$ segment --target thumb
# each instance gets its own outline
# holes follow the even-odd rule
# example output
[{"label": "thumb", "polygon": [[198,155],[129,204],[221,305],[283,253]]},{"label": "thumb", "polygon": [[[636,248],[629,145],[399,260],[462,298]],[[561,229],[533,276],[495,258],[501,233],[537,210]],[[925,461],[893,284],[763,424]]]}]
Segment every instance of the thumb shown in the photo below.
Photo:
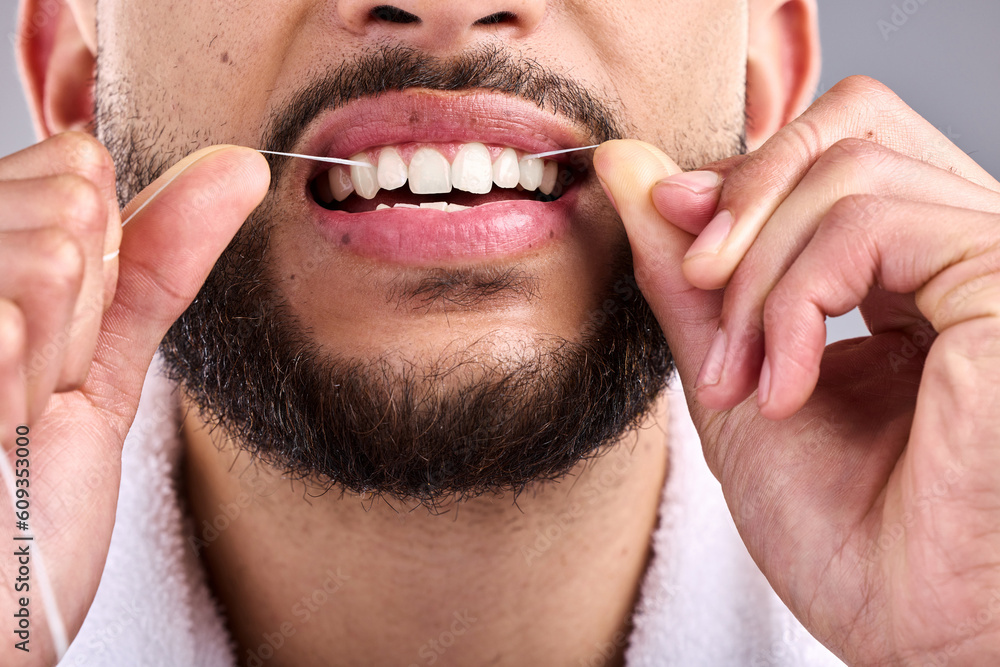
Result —
[{"label": "thumb", "polygon": [[213,146],[193,153],[155,180],[122,212],[126,223],[121,243],[119,273],[114,299],[104,316],[93,365],[84,388],[98,407],[106,408],[122,419],[124,434],[132,420],[146,372],[156,350],[167,330],[192,302],[216,261],[242,224],[266,195],[270,179],[267,161],[255,150],[234,146]]},{"label": "thumb", "polygon": [[696,237],[667,221],[657,210],[652,195],[653,187],[660,181],[682,171],[665,153],[650,144],[633,140],[620,140],[603,143],[595,153],[593,163],[598,177],[623,220],[632,250],[636,281],[665,334],[682,381],[687,388],[693,388],[703,361],[715,338],[722,301],[721,291],[708,292],[692,287],[681,272],[683,256]]}]

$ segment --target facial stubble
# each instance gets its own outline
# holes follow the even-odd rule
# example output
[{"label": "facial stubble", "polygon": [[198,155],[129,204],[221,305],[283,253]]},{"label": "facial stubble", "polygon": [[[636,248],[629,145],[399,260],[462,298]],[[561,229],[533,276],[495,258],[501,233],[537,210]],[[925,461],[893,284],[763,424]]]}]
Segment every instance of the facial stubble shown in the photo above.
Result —
[{"label": "facial stubble", "polygon": [[[452,354],[433,362],[403,363],[392,349],[371,359],[355,359],[318,346],[297,320],[271,272],[270,231],[283,223],[273,190],[235,236],[190,307],[172,327],[160,347],[167,371],[210,425],[219,428],[254,459],[321,490],[334,488],[426,503],[508,492],[514,497],[529,486],[560,479],[581,462],[607,451],[646,417],[672,372],[672,358],[658,323],[634,281],[630,251],[623,232],[609,255],[610,278],[576,341],[550,338],[518,362]],[[445,61],[400,48],[380,50],[344,64],[304,90],[268,126],[263,148],[288,152],[306,124],[322,112],[360,97],[417,87],[439,90],[482,90],[517,95],[574,120],[589,129],[595,143],[624,135],[611,106],[570,80],[493,48]],[[115,158],[122,202],[127,201],[165,169],[149,140],[156,128],[143,128],[104,109],[98,85],[99,135]],[[490,285],[467,285],[465,293],[475,299],[476,289],[502,295],[505,285],[494,280]],[[284,161],[272,163],[273,184],[279,183]]]}]

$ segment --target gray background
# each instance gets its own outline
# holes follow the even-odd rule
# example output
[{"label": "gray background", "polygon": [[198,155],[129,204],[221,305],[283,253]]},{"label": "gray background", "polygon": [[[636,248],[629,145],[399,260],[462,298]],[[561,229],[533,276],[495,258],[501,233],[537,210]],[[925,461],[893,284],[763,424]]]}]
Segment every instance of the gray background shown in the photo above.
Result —
[{"label": "gray background", "polygon": [[[884,82],[995,176],[1000,175],[1000,125],[997,108],[1000,97],[1000,3],[996,0],[819,0],[824,62],[820,94],[842,78],[854,74],[867,74]],[[14,29],[15,1],[2,0],[4,7],[0,12],[0,128],[0,157],[32,144],[34,139],[14,62],[11,35]],[[863,335],[866,331],[856,313],[830,321],[830,339]]]}]

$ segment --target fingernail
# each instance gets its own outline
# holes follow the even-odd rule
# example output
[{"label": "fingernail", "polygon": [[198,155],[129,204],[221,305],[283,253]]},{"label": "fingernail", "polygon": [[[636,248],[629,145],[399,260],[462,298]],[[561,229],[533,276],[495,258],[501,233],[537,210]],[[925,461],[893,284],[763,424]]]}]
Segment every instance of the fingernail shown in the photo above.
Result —
[{"label": "fingernail", "polygon": [[771,380],[771,367],[769,359],[765,356],[761,370],[760,375],[758,391],[758,406],[763,407],[769,400]]},{"label": "fingernail", "polygon": [[658,185],[670,185],[682,187],[697,195],[705,194],[717,188],[721,182],[719,175],[715,172],[707,171],[692,171],[678,174],[667,178],[659,182]]},{"label": "fingernail", "polygon": [[720,380],[725,360],[727,344],[727,338],[725,332],[720,328],[717,332],[710,347],[709,351],[699,373],[696,383],[696,389],[705,386],[715,386]]},{"label": "fingernail", "polygon": [[709,223],[697,238],[685,255],[685,260],[701,254],[716,254],[720,251],[731,231],[734,224],[734,218],[731,212],[727,210],[723,210]]},{"label": "fingernail", "polygon": [[602,179],[598,176],[598,180],[604,192],[609,200],[612,204],[616,211],[620,216],[620,211],[616,202],[608,187],[607,187]]}]

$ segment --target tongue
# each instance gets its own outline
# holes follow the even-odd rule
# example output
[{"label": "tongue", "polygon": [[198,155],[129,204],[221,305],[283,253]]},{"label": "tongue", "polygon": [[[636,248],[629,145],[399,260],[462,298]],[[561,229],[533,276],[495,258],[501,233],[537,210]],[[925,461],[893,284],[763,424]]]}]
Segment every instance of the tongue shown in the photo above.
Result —
[{"label": "tongue", "polygon": [[540,192],[511,189],[494,188],[489,194],[474,194],[458,190],[454,190],[447,194],[418,195],[411,193],[408,188],[404,187],[396,190],[388,191],[382,190],[370,201],[353,194],[337,206],[339,209],[347,212],[354,213],[373,211],[381,204],[391,207],[397,203],[418,205],[422,203],[443,202],[471,207],[500,201],[536,199],[540,196]]}]

